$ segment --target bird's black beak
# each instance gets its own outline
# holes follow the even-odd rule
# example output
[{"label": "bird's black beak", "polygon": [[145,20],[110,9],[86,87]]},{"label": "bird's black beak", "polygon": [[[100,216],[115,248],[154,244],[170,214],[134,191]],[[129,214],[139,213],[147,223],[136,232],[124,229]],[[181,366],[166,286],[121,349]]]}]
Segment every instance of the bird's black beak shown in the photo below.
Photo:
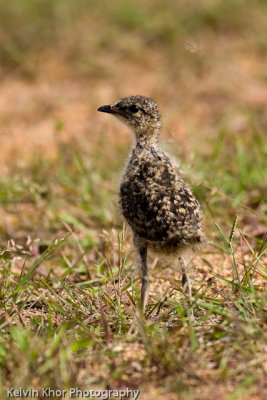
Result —
[{"label": "bird's black beak", "polygon": [[96,110],[98,111],[108,113],[114,113],[113,109],[112,111],[112,106],[110,105],[104,105],[100,107]]}]

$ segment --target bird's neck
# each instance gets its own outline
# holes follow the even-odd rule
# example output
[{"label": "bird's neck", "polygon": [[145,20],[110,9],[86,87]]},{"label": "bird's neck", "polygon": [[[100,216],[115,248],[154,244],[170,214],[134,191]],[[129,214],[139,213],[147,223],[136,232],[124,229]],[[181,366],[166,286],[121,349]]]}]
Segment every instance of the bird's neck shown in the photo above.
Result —
[{"label": "bird's neck", "polygon": [[135,132],[135,143],[137,147],[142,148],[153,147],[157,147],[159,142],[160,134],[160,129],[151,129],[145,132]]}]

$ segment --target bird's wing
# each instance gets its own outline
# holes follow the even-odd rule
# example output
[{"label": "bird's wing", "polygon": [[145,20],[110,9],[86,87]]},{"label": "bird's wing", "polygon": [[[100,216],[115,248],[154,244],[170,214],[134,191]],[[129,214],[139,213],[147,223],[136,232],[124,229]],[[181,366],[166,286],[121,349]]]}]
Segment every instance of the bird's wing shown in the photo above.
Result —
[{"label": "bird's wing", "polygon": [[120,201],[123,214],[129,224],[132,228],[135,234],[145,239],[156,242],[161,241],[169,241],[174,238],[183,238],[196,236],[199,228],[200,220],[200,210],[199,203],[184,183],[182,179],[174,170],[170,162],[156,162],[153,160],[140,163],[134,174],[132,174],[124,179],[121,185],[120,194]]}]

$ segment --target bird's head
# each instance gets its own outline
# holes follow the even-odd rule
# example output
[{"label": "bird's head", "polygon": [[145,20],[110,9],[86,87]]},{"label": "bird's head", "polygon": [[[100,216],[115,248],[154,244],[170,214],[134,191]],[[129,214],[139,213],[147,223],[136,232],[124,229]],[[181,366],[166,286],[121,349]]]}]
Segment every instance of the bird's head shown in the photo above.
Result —
[{"label": "bird's head", "polygon": [[122,99],[111,105],[105,105],[98,108],[98,111],[113,114],[128,125],[135,133],[137,142],[142,144],[157,141],[161,125],[157,104],[153,99],[141,96],[131,96]]}]

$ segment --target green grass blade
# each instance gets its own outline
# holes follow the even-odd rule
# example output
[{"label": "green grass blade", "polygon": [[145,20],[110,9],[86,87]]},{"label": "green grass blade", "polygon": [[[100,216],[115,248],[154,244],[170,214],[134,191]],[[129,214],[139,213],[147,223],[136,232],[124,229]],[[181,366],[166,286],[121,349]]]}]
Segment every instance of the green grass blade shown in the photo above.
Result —
[{"label": "green grass blade", "polygon": [[216,222],[215,225],[221,237],[222,237],[227,248],[229,249],[230,245],[228,239],[227,239],[219,225]]},{"label": "green grass blade", "polygon": [[233,222],[231,232],[229,238],[229,243],[231,243],[233,238],[234,232],[236,227],[238,216],[237,214],[236,214]]}]

